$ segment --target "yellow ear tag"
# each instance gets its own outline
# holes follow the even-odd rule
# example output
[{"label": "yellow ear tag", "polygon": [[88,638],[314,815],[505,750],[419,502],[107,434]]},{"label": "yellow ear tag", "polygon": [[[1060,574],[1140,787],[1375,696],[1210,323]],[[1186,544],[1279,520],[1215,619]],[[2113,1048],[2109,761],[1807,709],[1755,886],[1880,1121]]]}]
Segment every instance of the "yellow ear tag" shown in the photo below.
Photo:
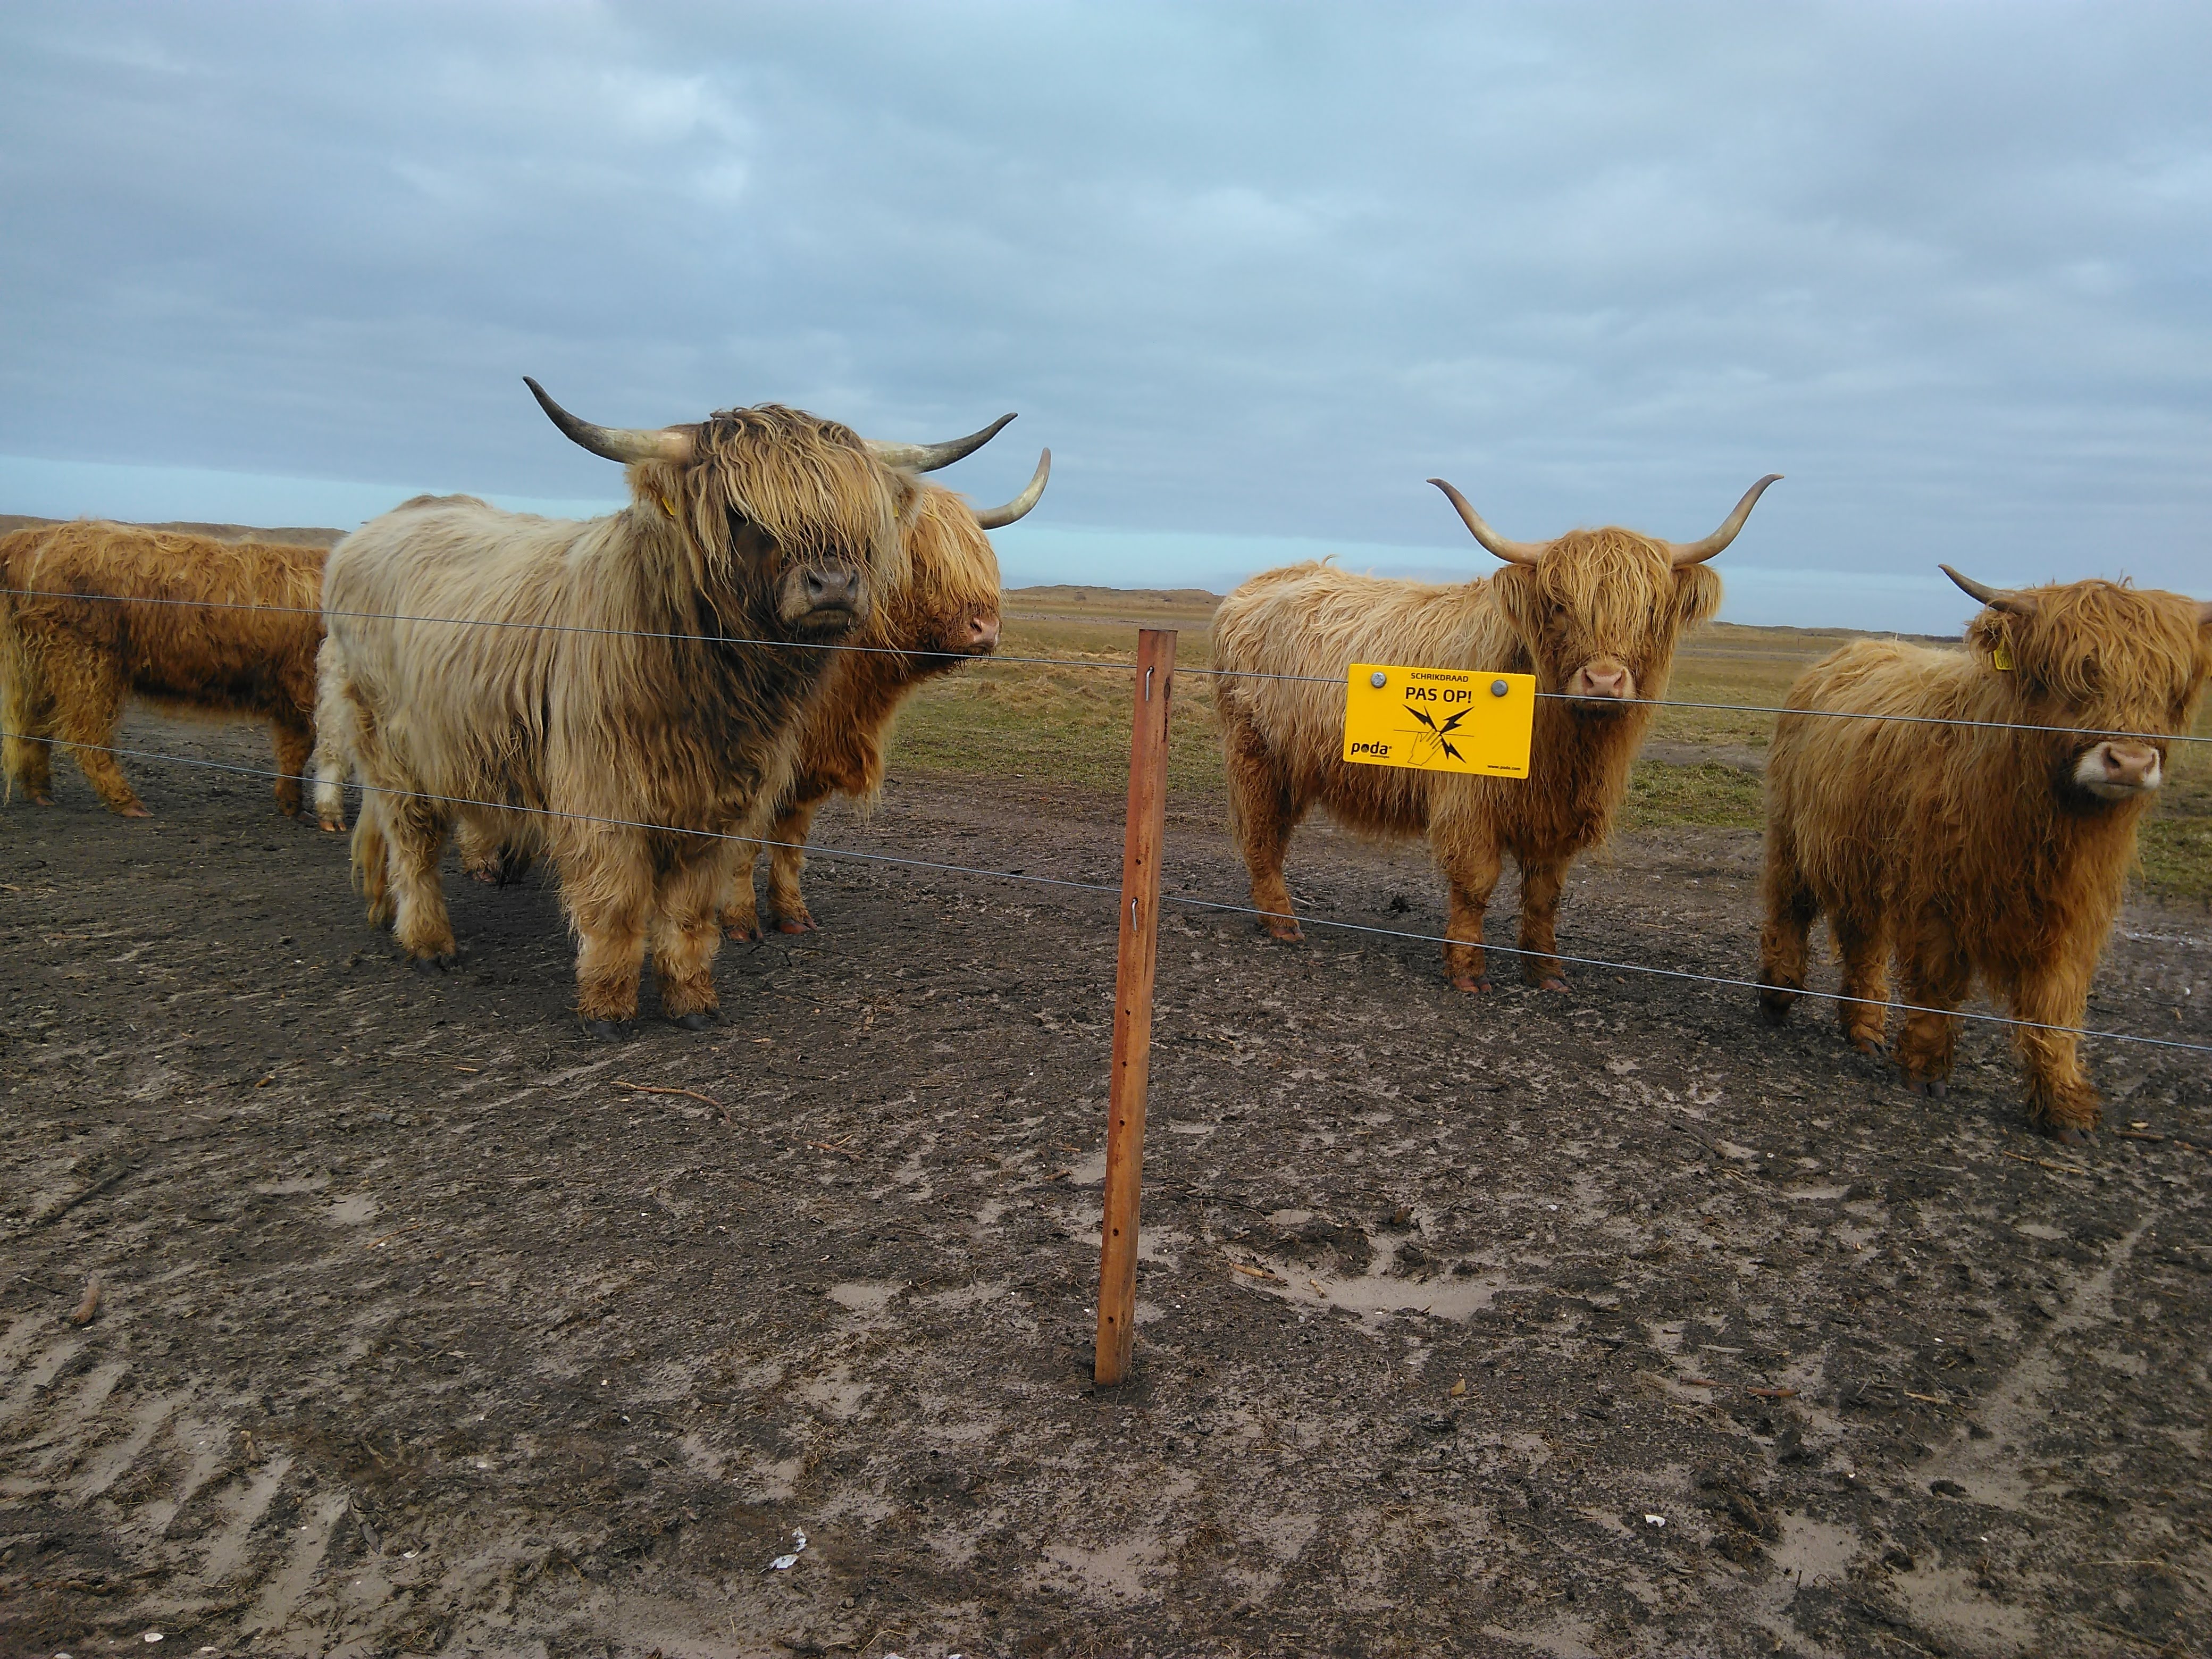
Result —
[{"label": "yellow ear tag", "polygon": [[664,495],[659,498],[665,514],[672,520],[676,520],[677,515],[674,508],[670,500]]},{"label": "yellow ear tag", "polygon": [[2000,672],[2012,672],[2014,667],[2014,660],[2006,644],[2000,640],[1993,647],[1991,653],[1992,667]]}]

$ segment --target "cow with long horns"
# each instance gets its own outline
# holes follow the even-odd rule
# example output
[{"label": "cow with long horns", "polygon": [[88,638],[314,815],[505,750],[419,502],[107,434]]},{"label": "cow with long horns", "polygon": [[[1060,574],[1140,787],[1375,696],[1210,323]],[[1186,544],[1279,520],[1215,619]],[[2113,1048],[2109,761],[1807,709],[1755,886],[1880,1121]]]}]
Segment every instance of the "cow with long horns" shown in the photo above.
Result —
[{"label": "cow with long horns", "polygon": [[1847,1038],[1870,1054],[1881,1047],[1893,957],[1909,1014],[1894,1055],[1915,1092],[1940,1095],[1953,1066],[1957,1008],[1978,976],[2014,1019],[2032,1124],[2073,1143],[2099,1124],[2100,1100],[2078,1062],[2076,1028],[2134,859],[2137,824],[2164,779],[2170,738],[2187,729],[2212,664],[2212,604],[2097,580],[2002,592],[1942,568],[1984,607],[1966,629],[1965,651],[1861,640],[1814,663],[1794,684],[1769,750],[1760,1004],[1770,1023],[1782,1024],[1805,984],[1810,927],[1825,913],[1842,960],[1841,1024]]},{"label": "cow with long horns", "polygon": [[464,817],[487,840],[542,844],[549,853],[578,946],[578,1011],[588,1031],[611,1036],[636,1013],[641,964],[649,945],[665,1016],[697,1030],[718,1012],[711,968],[722,934],[717,919],[746,824],[787,782],[799,716],[830,667],[835,646],[867,625],[882,595],[904,580],[901,524],[917,507],[918,472],[946,465],[988,441],[1005,420],[965,439],[925,446],[866,442],[842,425],[775,404],[728,410],[696,422],[646,431],[600,428],[571,416],[529,381],[545,413],[575,443],[627,466],[632,504],[614,515],[579,524],[507,514],[468,497],[417,500],[365,525],[331,552],[323,591],[328,635],[321,695],[366,783],[352,859],[374,920],[390,920],[403,950],[422,966],[445,967],[458,955],[437,872],[448,830]]},{"label": "cow with long horns", "polygon": [[[1491,576],[1450,586],[1374,578],[1310,562],[1266,573],[1239,586],[1216,611],[1213,635],[1232,823],[1267,933],[1281,939],[1301,937],[1282,872],[1291,832],[1315,804],[1362,836],[1427,838],[1449,887],[1445,969],[1458,989],[1486,991],[1483,915],[1508,854],[1520,867],[1522,971],[1529,983],[1565,990],[1555,938],[1556,909],[1571,859],[1607,836],[1650,716],[1650,701],[1663,696],[1679,637],[1718,608],[1722,584],[1705,562],[1730,544],[1775,474],[1754,483],[1717,532],[1698,542],[1677,544],[1617,527],[1572,531],[1548,543],[1519,543],[1498,535],[1450,484],[1435,478],[1480,544],[1505,562]],[[1522,781],[1346,763],[1343,758],[1345,667],[1361,660],[1534,674],[1538,690],[1528,777]]]},{"label": "cow with long horns", "polygon": [[[1046,450],[1024,490],[1004,506],[976,509],[954,492],[924,483],[922,500],[906,532],[908,579],[886,594],[873,621],[851,641],[865,649],[839,653],[819,696],[803,714],[791,780],[776,803],[763,838],[770,858],[767,911],[780,932],[806,933],[817,926],[800,890],[805,848],[817,810],[835,793],[872,802],[884,782],[885,744],[896,709],[925,682],[996,649],[1000,635],[1000,574],[987,532],[1012,524],[1036,506],[1049,477],[1050,452]],[[753,938],[760,932],[753,883],[756,847],[742,850],[722,920],[728,938]]]}]

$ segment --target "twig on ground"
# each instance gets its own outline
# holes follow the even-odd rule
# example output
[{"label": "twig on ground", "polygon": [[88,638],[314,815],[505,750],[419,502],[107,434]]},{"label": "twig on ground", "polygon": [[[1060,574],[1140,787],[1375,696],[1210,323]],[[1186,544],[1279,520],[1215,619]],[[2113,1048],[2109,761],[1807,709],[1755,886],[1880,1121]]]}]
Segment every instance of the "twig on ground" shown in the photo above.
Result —
[{"label": "twig on ground", "polygon": [[1926,1403],[1929,1403],[1947,1407],[1954,1406],[1955,1402],[1945,1397],[1933,1396],[1906,1390],[1899,1390],[1905,1398]]},{"label": "twig on ground", "polygon": [[48,1224],[70,1212],[80,1205],[111,1188],[135,1171],[136,1165],[124,1164],[83,1189],[52,1211],[34,1219],[30,1224],[31,1229]]},{"label": "twig on ground", "polygon": [[[852,1151],[842,1143],[825,1143],[810,1141],[803,1143],[808,1148],[835,1153],[845,1157],[851,1161],[860,1161],[860,1155]],[[845,1139],[849,1140],[849,1134]]]},{"label": "twig on ground", "polygon": [[1745,1390],[1748,1395],[1761,1398],[1780,1400],[1797,1398],[1798,1391],[1792,1388],[1754,1388]]},{"label": "twig on ground", "polygon": [[611,1079],[612,1086],[637,1092],[655,1095],[683,1097],[699,1101],[715,1109],[720,1115],[721,1122],[728,1124],[733,1121],[727,1107],[714,1097],[693,1090],[673,1086],[639,1085],[618,1079]]},{"label": "twig on ground", "polygon": [[366,1248],[373,1249],[380,1247],[405,1232],[424,1224],[422,1221],[418,1220],[394,1231],[372,1241]]},{"label": "twig on ground", "polygon": [[2000,1148],[2001,1155],[2018,1161],[2026,1162],[2051,1171],[2068,1175],[2087,1176],[2091,1171],[2079,1167],[2059,1164]]},{"label": "twig on ground", "polygon": [[88,1324],[97,1314],[101,1300],[103,1286],[102,1276],[95,1271],[88,1279],[82,1296],[75,1310],[69,1316],[70,1324],[81,1327]]}]

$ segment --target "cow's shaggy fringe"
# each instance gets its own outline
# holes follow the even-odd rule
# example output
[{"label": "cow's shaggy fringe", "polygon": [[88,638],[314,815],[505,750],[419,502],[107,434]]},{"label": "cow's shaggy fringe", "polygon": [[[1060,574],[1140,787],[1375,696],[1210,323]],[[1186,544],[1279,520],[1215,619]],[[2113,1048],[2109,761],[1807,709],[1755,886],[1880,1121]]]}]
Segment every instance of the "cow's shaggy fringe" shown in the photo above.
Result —
[{"label": "cow's shaggy fringe", "polygon": [[[795,620],[790,595],[807,570],[858,572],[872,598],[896,588],[905,577],[899,522],[918,494],[914,479],[884,468],[843,425],[770,405],[720,413],[696,428],[696,459],[629,467],[631,507],[582,524],[505,514],[471,497],[421,498],[365,526],[331,552],[325,592],[330,629],[322,680],[327,724],[343,731],[369,790],[355,833],[354,865],[374,918],[388,918],[410,956],[441,966],[456,954],[436,866],[453,817],[471,821],[479,841],[545,848],[559,872],[563,906],[579,939],[579,1011],[601,1028],[635,1013],[639,964],[649,944],[665,1014],[695,1024],[714,1012],[715,913],[737,854],[729,839],[787,783],[797,717],[835,654],[802,646],[738,642],[837,639],[838,627]],[[410,615],[558,623],[599,633],[409,622]],[[432,795],[498,801],[533,812],[489,812],[422,799]],[[673,827],[652,830],[586,821],[595,817]]]},{"label": "cow's shaggy fringe", "polygon": [[[1893,954],[1906,1002],[1939,1010],[1956,1007],[1978,975],[2015,1019],[2076,1027],[2135,859],[2137,825],[2153,794],[2101,800],[2075,781],[2075,768],[2109,733],[2179,732],[2187,728],[2212,663],[2212,637],[2194,600],[2094,580],[2020,592],[2032,610],[1984,609],[1966,629],[1965,651],[1863,640],[1805,670],[1790,689],[1790,708],[2073,728],[2056,732],[1783,715],[1769,754],[1760,1000],[1778,1022],[1804,985],[1811,923],[1827,915],[1844,965],[1839,1017],[1847,1036],[1871,1052],[1881,1046]],[[2069,1032],[2015,1028],[2033,1122],[2059,1133],[2094,1128],[2100,1112]],[[1957,1021],[1939,1012],[1909,1018],[1895,1054],[1909,1082],[1926,1090],[1949,1075]],[[2152,741],[2162,771],[2167,744]]]},{"label": "cow's shaggy fringe", "polygon": [[[78,766],[111,811],[138,817],[146,810],[110,753],[126,699],[134,696],[173,714],[269,721],[280,778],[274,791],[283,811],[296,814],[313,732],[323,548],[277,543],[235,541],[96,520],[23,528],[0,538],[0,587],[32,591],[0,595],[0,718],[9,797],[18,787],[41,803],[49,797],[53,743],[72,744]],[[213,603],[130,604],[129,599]]]},{"label": "cow's shaggy fringe", "polygon": [[[1268,572],[1242,586],[1216,611],[1213,635],[1233,828],[1251,872],[1253,901],[1280,937],[1297,936],[1282,865],[1291,831],[1316,803],[1348,829],[1373,836],[1426,836],[1451,888],[1446,968],[1465,989],[1483,985],[1482,915],[1508,853],[1521,869],[1522,969],[1532,983],[1562,983],[1555,943],[1556,907],[1571,860],[1607,836],[1652,711],[1636,704],[1537,700],[1528,778],[1523,781],[1344,763],[1344,669],[1358,661],[1533,673],[1541,691],[1561,692],[1581,668],[1611,660],[1630,672],[1630,696],[1663,698],[1680,635],[1717,610],[1721,580],[1705,565],[1672,566],[1666,544],[1621,528],[1575,531],[1547,545],[1536,566],[1511,565],[1462,585],[1432,585],[1352,574],[1317,562]],[[1237,672],[1309,676],[1325,684],[1236,678]]]}]

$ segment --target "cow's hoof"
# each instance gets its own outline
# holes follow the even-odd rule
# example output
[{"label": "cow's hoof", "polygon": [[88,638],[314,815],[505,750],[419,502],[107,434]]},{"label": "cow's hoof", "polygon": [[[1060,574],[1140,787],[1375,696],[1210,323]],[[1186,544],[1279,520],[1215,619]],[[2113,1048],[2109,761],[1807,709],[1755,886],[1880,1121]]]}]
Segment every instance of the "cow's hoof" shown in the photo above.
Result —
[{"label": "cow's hoof", "polygon": [[1304,939],[1302,930],[1295,925],[1286,927],[1273,924],[1263,924],[1263,933],[1269,939],[1288,943],[1302,943]]},{"label": "cow's hoof", "polygon": [[319,828],[325,833],[342,834],[347,830],[348,826],[342,818],[336,819],[327,817],[324,817],[319,819]]},{"label": "cow's hoof", "polygon": [[1905,1085],[1910,1092],[1922,1097],[1939,1099],[1948,1096],[1948,1083],[1943,1079],[1933,1078],[1912,1079],[1908,1078]]},{"label": "cow's hoof", "polygon": [[501,872],[497,866],[479,866],[470,868],[466,872],[471,878],[479,883],[499,888],[506,884]]},{"label": "cow's hoof", "polygon": [[1547,992],[1560,994],[1566,994],[1570,988],[1563,977],[1557,975],[1551,975],[1544,978],[1540,983],[1539,988]]},{"label": "cow's hoof", "polygon": [[43,807],[52,807],[56,804],[52,797],[45,794],[33,793],[30,797],[31,801],[36,805]]},{"label": "cow's hoof", "polygon": [[1453,977],[1451,982],[1455,989],[1471,994],[1480,994],[1489,992],[1492,988],[1492,981],[1486,975],[1457,975]]},{"label": "cow's hoof", "polygon": [[410,958],[410,964],[417,974],[427,975],[434,973],[443,974],[458,966],[460,960],[460,952],[457,950],[433,955],[416,956]]},{"label": "cow's hoof", "polygon": [[775,923],[776,931],[787,934],[801,934],[818,930],[818,926],[810,915],[789,916],[779,916]]},{"label": "cow's hoof", "polygon": [[613,1041],[625,1039],[629,1034],[629,1022],[601,1018],[583,1018],[581,1021],[582,1030],[586,1036],[598,1040]]},{"label": "cow's hoof", "polygon": [[711,1028],[719,1018],[719,1014],[714,1010],[695,1012],[672,1017],[672,1023],[682,1029],[690,1031],[702,1031]]},{"label": "cow's hoof", "polygon": [[153,814],[140,802],[134,801],[115,808],[118,816],[134,819],[149,818]]},{"label": "cow's hoof", "polygon": [[1861,1054],[1878,1058],[1883,1056],[1884,1052],[1883,1046],[1880,1038],[1854,1032],[1848,1036],[1851,1046]]},{"label": "cow's hoof", "polygon": [[742,943],[757,942],[761,936],[755,927],[739,925],[726,925],[723,929],[723,936],[726,941]]},{"label": "cow's hoof", "polygon": [[2041,1133],[2061,1146],[2074,1148],[2080,1148],[2092,1144],[2092,1132],[2075,1126],[2046,1123],[2039,1126]]}]

